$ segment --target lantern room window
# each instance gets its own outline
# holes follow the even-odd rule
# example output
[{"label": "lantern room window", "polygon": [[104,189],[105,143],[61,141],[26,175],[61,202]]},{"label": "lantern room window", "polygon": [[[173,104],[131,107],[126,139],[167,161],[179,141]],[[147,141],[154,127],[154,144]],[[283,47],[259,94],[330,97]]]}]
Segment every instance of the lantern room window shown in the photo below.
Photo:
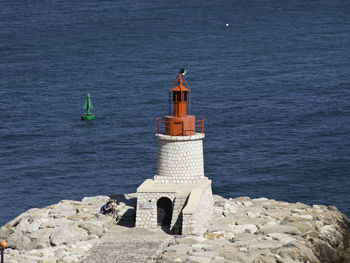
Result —
[{"label": "lantern room window", "polygon": [[174,91],[173,94],[173,101],[181,101],[181,92],[179,91]]}]

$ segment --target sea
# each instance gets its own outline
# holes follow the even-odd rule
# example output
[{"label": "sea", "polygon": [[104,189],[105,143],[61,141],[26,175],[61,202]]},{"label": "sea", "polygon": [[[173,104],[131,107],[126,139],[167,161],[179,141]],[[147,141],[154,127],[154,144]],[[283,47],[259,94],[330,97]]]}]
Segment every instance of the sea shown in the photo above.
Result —
[{"label": "sea", "polygon": [[[155,176],[157,164],[156,118],[168,115],[168,91],[180,69],[186,69],[186,79],[191,89],[191,114],[204,118],[204,151],[205,175],[212,180],[213,193],[227,198],[240,196],[261,197],[283,201],[335,206],[350,218],[350,0],[279,0],[223,0],[219,1],[121,0],[22,0],[10,1],[0,0],[0,226],[31,208],[41,208],[64,199],[79,200],[86,196],[106,195],[134,192],[143,181]],[[94,107],[92,111],[96,118],[92,121],[81,121],[84,102],[89,92]]]}]

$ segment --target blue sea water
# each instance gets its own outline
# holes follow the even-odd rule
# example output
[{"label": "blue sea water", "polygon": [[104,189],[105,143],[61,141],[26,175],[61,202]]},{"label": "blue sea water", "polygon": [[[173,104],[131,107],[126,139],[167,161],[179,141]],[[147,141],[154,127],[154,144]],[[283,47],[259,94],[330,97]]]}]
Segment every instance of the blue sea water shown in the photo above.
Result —
[{"label": "blue sea water", "polygon": [[[156,117],[166,116],[168,109],[168,90],[181,66],[186,68],[188,82],[192,90],[192,113],[205,119],[205,137],[204,144],[205,173],[213,182],[213,192],[227,197],[245,196],[270,198],[292,202],[334,205],[350,217],[350,2],[345,0],[293,1],[244,0],[202,1],[197,0],[177,1],[136,1],[84,0],[69,1],[29,0],[7,1],[1,0],[0,8],[0,226],[31,207],[41,207],[66,199],[80,200],[84,196],[103,195],[132,192],[146,179],[154,176],[157,158]],[[90,122],[81,121],[82,106],[87,93],[91,93],[96,119]]]}]

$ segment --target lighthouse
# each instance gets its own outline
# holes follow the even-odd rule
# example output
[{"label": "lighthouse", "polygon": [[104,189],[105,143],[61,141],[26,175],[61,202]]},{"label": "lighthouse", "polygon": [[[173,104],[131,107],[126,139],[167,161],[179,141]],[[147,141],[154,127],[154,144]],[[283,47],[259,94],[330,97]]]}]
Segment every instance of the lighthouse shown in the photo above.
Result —
[{"label": "lighthouse", "polygon": [[158,142],[158,147],[157,170],[153,178],[145,180],[137,189],[137,198],[136,227],[140,227],[148,229],[160,227],[169,233],[186,235],[189,234],[203,234],[211,220],[213,215],[213,201],[211,185],[211,181],[204,174],[203,148],[204,130],[204,119],[191,115],[191,91],[185,78],[185,70],[182,69],[176,77],[172,85],[169,90],[169,115],[157,119],[157,131],[156,135]]}]

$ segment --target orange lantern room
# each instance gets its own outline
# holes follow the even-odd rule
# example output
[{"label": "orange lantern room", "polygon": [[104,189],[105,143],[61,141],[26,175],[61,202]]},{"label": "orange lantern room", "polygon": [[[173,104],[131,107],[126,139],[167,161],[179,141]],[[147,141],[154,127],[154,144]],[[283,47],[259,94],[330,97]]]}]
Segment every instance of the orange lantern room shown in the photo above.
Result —
[{"label": "orange lantern room", "polygon": [[[191,115],[190,106],[190,89],[184,76],[186,72],[184,69],[181,69],[169,91],[169,116],[157,119],[157,133],[163,133],[167,135],[174,136],[184,136],[193,135],[197,132],[204,133],[204,127],[202,118],[197,118]],[[175,88],[174,85],[178,79],[178,84]],[[173,105],[173,112],[171,112],[171,105]]]}]

